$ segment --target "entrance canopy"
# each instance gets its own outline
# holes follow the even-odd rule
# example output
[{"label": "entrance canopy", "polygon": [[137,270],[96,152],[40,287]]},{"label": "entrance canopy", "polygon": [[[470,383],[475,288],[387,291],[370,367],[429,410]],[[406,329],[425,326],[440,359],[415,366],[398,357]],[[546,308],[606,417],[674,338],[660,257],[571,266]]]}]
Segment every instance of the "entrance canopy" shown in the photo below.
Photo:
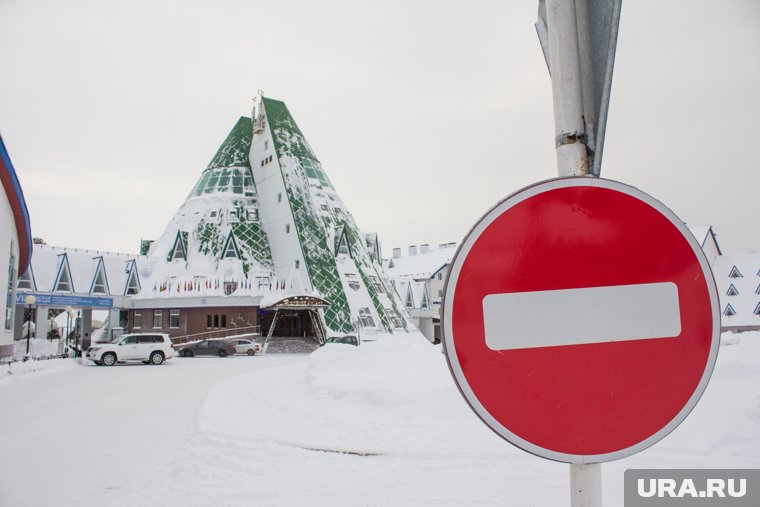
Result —
[{"label": "entrance canopy", "polygon": [[329,302],[323,298],[312,294],[296,294],[287,296],[277,295],[269,295],[264,297],[260,303],[260,308],[264,309],[283,310],[304,310],[326,308],[330,306]]}]

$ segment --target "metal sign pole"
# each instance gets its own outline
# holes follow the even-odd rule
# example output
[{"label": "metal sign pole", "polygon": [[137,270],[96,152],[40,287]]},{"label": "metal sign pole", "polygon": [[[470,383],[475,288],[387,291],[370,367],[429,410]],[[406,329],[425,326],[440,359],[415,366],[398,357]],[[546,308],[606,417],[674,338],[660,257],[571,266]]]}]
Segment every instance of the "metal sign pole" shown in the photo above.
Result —
[{"label": "metal sign pole", "polygon": [[554,108],[555,130],[555,142],[559,176],[580,176],[588,174],[589,162],[587,157],[585,128],[583,110],[583,96],[576,12],[574,0],[546,0],[546,18],[548,34],[549,64],[551,76]]},{"label": "metal sign pole", "polygon": [[[588,175],[589,163],[587,153],[585,127],[583,109],[583,94],[578,30],[575,4],[574,0],[546,0],[546,20],[548,35],[549,63],[552,85],[555,126],[555,143],[559,177]],[[571,507],[601,507],[601,464],[570,464]]]},{"label": "metal sign pole", "polygon": [[593,464],[570,464],[570,471],[571,501],[571,507],[602,507],[601,491],[602,489],[601,478],[601,464],[595,463]]}]

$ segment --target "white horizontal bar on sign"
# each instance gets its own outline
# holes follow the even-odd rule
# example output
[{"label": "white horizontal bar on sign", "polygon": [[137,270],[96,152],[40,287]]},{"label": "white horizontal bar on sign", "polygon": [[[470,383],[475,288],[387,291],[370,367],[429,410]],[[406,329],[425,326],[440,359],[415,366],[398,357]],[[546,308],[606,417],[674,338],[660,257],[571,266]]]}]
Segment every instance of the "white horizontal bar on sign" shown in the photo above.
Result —
[{"label": "white horizontal bar on sign", "polygon": [[486,344],[492,350],[505,350],[677,337],[681,331],[681,321],[677,286],[671,282],[555,290],[487,295],[482,301]]}]

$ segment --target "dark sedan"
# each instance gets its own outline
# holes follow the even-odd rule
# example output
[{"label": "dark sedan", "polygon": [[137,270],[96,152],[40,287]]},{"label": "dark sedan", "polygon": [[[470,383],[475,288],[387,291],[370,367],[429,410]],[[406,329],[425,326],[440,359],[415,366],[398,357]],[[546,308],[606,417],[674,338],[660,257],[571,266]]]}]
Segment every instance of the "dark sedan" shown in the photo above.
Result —
[{"label": "dark sedan", "polygon": [[189,357],[205,355],[224,357],[234,355],[236,351],[235,346],[230,342],[223,340],[204,340],[199,342],[186,345],[179,351],[179,355],[183,357]]}]

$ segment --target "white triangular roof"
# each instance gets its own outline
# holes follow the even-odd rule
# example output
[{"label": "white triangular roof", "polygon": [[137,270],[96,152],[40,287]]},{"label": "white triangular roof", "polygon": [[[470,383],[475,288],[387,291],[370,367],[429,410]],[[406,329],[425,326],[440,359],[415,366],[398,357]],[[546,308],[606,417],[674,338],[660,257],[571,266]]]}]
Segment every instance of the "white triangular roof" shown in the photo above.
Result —
[{"label": "white triangular roof", "polygon": [[383,262],[383,267],[390,278],[413,278],[419,280],[431,278],[440,270],[451,262],[456,250],[456,246],[451,244],[444,247],[442,246],[424,253],[419,253],[415,255],[409,255],[393,258],[392,263],[393,267],[388,267],[390,263],[388,259]]},{"label": "white triangular roof", "polygon": [[68,262],[74,294],[89,294],[99,262],[99,257],[103,258],[103,265],[109,288],[111,294],[123,294],[126,278],[125,268],[127,263],[132,260],[137,260],[138,270],[145,271],[149,269],[149,262],[144,258],[135,255],[41,245],[34,245],[31,264],[34,275],[37,291],[43,293],[52,292],[59,270],[59,264],[65,256]]}]

